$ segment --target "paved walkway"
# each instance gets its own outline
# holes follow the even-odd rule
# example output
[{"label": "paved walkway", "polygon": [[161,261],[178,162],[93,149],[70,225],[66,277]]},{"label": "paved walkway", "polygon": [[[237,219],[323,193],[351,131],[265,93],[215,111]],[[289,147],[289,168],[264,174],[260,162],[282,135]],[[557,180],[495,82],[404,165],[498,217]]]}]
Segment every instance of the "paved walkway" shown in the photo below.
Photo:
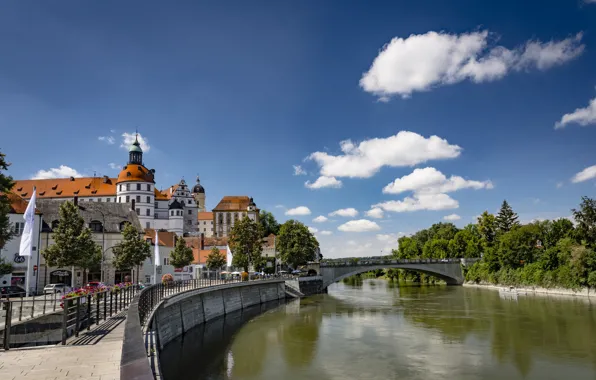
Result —
[{"label": "paved walkway", "polygon": [[47,380],[70,379],[107,380],[120,380],[120,364],[126,311],[123,311],[91,330],[80,334],[78,338],[73,338],[68,341],[66,346],[38,347],[0,351],[0,380]]}]

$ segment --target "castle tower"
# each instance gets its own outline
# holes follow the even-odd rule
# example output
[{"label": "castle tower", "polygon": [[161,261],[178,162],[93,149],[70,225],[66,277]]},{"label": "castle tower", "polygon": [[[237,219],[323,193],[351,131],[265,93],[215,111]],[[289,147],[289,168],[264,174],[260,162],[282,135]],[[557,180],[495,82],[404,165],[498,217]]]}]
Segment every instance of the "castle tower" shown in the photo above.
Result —
[{"label": "castle tower", "polygon": [[205,191],[204,187],[200,184],[200,180],[198,175],[197,174],[196,183],[192,190],[192,194],[195,200],[198,207],[198,212],[202,212],[206,211],[205,206],[205,202],[206,198]]}]

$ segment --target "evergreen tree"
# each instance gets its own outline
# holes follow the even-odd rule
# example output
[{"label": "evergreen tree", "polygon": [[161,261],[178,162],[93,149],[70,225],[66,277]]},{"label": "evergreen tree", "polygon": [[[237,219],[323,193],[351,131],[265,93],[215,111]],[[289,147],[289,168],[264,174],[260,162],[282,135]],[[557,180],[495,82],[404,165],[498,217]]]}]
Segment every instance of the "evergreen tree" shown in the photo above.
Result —
[{"label": "evergreen tree", "polygon": [[170,264],[177,268],[181,268],[189,265],[193,262],[194,258],[192,248],[186,246],[185,238],[180,237],[177,240],[175,248],[170,254]]},{"label": "evergreen tree", "polygon": [[90,229],[86,226],[83,218],[79,215],[77,206],[72,202],[66,201],[60,205],[58,226],[53,231],[53,236],[54,244],[45,249],[42,254],[48,266],[61,267],[71,267],[73,266],[81,268],[85,271],[90,268],[97,265],[101,262],[101,247],[93,241]]},{"label": "evergreen tree", "polygon": [[275,236],[279,233],[280,225],[275,218],[272,213],[268,212],[264,210],[261,210],[259,216],[259,223],[261,224],[263,232],[263,237],[268,237],[272,232]]},{"label": "evergreen tree", "polygon": [[12,225],[10,224],[9,213],[11,208],[10,201],[8,197],[8,194],[11,190],[14,184],[11,177],[4,174],[1,172],[7,170],[10,163],[6,162],[4,153],[0,152],[0,249],[4,247],[5,243],[9,241],[13,237],[14,233]]},{"label": "evergreen tree", "polygon": [[139,231],[131,224],[127,224],[122,232],[122,241],[113,247],[114,256],[113,265],[119,270],[130,270],[136,267],[137,269],[137,281],[140,279],[138,267],[143,264],[145,260],[151,256],[151,251],[149,243],[142,238]]},{"label": "evergreen tree", "polygon": [[276,248],[279,252],[280,257],[283,262],[290,264],[291,267],[295,269],[300,265],[306,264],[309,261],[315,260],[319,247],[318,241],[305,225],[300,222],[293,220],[287,220],[281,227]]},{"label": "evergreen tree", "polygon": [[496,221],[497,229],[500,234],[508,232],[515,227],[519,226],[518,215],[514,212],[505,199],[502,204],[499,212],[496,217]]},{"label": "evergreen tree", "polygon": [[229,243],[233,256],[232,264],[236,267],[242,267],[247,272],[251,263],[256,267],[261,265],[263,261],[261,256],[262,250],[262,241],[263,231],[261,225],[245,216],[243,219],[236,222],[233,227],[230,236]]},{"label": "evergreen tree", "polygon": [[209,254],[206,261],[206,266],[211,270],[215,270],[219,269],[225,265],[226,263],[226,258],[221,253],[220,251],[217,247],[213,246]]}]

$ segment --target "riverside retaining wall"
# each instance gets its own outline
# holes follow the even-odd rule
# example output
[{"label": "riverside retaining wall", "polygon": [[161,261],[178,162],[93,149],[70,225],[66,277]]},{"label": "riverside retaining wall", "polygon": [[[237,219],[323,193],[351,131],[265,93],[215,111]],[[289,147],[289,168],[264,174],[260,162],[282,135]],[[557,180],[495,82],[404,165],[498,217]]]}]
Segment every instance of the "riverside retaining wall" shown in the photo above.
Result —
[{"label": "riverside retaining wall", "polygon": [[229,313],[251,306],[271,301],[285,298],[285,285],[283,280],[264,281],[227,284],[214,287],[192,290],[167,297],[158,307],[153,316],[152,328],[156,333],[160,349],[176,338],[182,335],[191,328]]}]

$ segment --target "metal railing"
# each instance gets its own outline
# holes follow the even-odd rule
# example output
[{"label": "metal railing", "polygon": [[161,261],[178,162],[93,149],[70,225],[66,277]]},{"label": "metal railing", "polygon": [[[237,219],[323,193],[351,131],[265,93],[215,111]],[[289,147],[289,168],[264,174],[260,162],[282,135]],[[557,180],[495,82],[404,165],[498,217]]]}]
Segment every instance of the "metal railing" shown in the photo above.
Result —
[{"label": "metal railing", "polygon": [[[43,342],[35,341],[24,343],[22,339],[15,343],[12,338],[16,326],[12,324],[23,321],[23,314],[29,315],[28,321],[33,321],[48,314],[61,314],[60,321],[60,339],[50,340],[46,344],[60,343],[64,346],[68,338],[72,336],[78,337],[79,333],[84,330],[90,330],[93,324],[99,325],[101,320],[106,320],[121,311],[127,308],[139,290],[138,286],[131,285],[117,290],[109,289],[75,297],[65,298],[53,296],[50,300],[30,299],[9,299],[1,300],[0,306],[3,316],[2,348],[6,350],[18,345],[43,345]],[[35,333],[45,332],[50,333],[56,331],[55,323],[36,323],[37,327]],[[34,313],[37,306],[38,314]],[[24,333],[25,341],[28,334]],[[23,323],[27,323],[26,319]]]},{"label": "metal railing", "polygon": [[375,265],[384,265],[407,264],[417,264],[440,263],[460,263],[464,261],[471,262],[476,261],[479,259],[467,258],[432,259],[403,259],[399,260],[395,259],[384,259],[362,258],[353,258],[351,259],[346,259],[342,261],[331,261],[321,262],[319,266],[324,267],[352,266]]}]

